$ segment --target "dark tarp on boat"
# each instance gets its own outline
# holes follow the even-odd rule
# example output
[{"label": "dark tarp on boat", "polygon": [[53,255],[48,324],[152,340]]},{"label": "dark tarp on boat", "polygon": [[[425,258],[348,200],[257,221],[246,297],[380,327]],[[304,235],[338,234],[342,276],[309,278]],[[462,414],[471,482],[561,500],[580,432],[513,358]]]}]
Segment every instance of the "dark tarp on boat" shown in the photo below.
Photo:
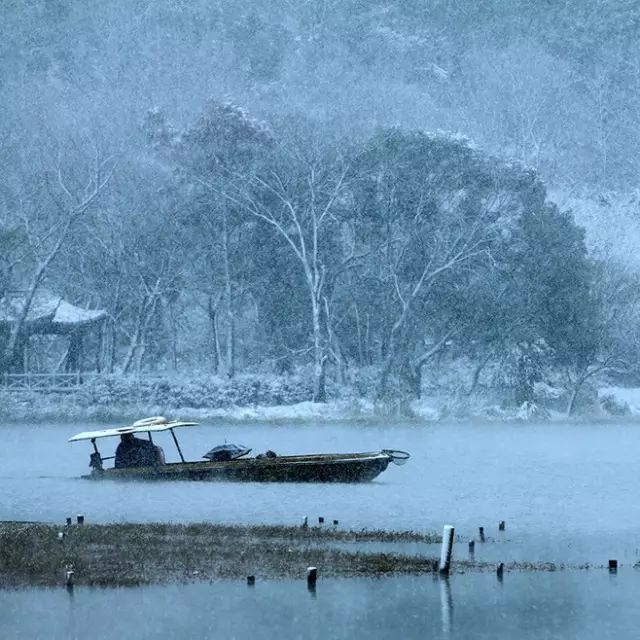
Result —
[{"label": "dark tarp on boat", "polygon": [[217,446],[213,448],[201,457],[214,461],[225,461],[237,459],[248,454],[252,450],[242,445],[230,444],[225,444]]}]

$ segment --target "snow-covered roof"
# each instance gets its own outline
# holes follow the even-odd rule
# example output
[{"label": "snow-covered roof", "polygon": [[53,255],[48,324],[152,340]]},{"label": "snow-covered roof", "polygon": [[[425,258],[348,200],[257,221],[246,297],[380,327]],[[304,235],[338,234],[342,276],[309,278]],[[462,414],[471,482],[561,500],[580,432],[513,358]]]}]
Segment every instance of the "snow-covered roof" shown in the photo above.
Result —
[{"label": "snow-covered roof", "polygon": [[[61,298],[54,296],[48,292],[43,291],[36,294],[31,303],[27,316],[27,322],[31,323],[46,320],[52,320],[55,314]],[[0,300],[0,322],[8,323],[12,323],[18,320],[24,307],[26,297],[26,293],[22,291],[13,291],[6,293],[4,297]]]},{"label": "snow-covered roof", "polygon": [[69,438],[69,442],[74,442],[84,440],[89,440],[106,437],[111,437],[126,434],[160,432],[179,427],[192,426],[198,426],[197,422],[181,421],[177,420],[167,421],[166,418],[158,417],[145,420],[138,421],[129,426],[117,428],[86,432],[82,432]]},{"label": "snow-covered roof", "polygon": [[90,310],[81,308],[71,304],[61,299],[60,303],[57,308],[54,316],[52,320],[53,324],[66,325],[75,325],[92,323],[106,317],[106,312],[103,310]]},{"label": "snow-covered roof", "polygon": [[[106,312],[102,310],[90,310],[81,308],[69,303],[47,290],[40,290],[35,295],[30,305],[26,320],[31,330],[36,330],[46,333],[64,333],[84,325],[88,325],[101,320],[106,317]],[[27,295],[25,291],[12,291],[6,293],[4,297],[0,299],[0,324],[11,324],[18,321],[24,307]]]}]

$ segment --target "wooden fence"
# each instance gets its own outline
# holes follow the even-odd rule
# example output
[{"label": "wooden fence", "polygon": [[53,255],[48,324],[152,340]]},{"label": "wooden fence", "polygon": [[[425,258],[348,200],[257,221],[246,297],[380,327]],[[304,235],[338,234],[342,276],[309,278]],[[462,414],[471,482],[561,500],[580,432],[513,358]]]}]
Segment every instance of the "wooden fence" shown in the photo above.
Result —
[{"label": "wooden fence", "polygon": [[0,388],[7,391],[14,392],[36,391],[49,392],[56,392],[73,391],[90,379],[94,379],[102,374],[96,373],[81,373],[35,373],[13,374],[5,373],[0,376]]}]

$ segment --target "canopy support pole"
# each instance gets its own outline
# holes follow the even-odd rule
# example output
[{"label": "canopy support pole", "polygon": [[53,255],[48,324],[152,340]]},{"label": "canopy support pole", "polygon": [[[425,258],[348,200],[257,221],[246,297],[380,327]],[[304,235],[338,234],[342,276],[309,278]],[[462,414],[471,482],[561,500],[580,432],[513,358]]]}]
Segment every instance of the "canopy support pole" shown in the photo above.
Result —
[{"label": "canopy support pole", "polygon": [[173,429],[170,429],[170,431],[179,454],[182,462],[184,463],[185,462],[185,458],[184,457]]}]

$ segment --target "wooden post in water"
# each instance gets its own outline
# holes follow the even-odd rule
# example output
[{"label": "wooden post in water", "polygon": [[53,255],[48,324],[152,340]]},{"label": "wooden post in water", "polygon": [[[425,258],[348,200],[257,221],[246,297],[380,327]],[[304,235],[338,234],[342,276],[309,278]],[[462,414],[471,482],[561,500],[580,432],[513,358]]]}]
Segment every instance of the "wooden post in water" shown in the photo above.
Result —
[{"label": "wooden post in water", "polygon": [[70,517],[66,517],[66,526],[71,526],[72,524],[72,518]]},{"label": "wooden post in water", "polygon": [[496,574],[499,581],[502,581],[503,577],[504,569],[504,565],[501,561],[497,566],[496,570]]},{"label": "wooden post in water", "polygon": [[475,549],[475,540],[473,539],[471,539],[468,544],[469,555],[472,556],[474,555]]},{"label": "wooden post in water", "polygon": [[301,528],[303,529],[307,529],[308,527],[308,517],[306,516],[304,516],[302,521]]},{"label": "wooden post in water", "polygon": [[83,525],[84,523],[84,515],[82,514],[78,514],[77,517],[77,524],[79,525]]},{"label": "wooden post in water", "polygon": [[66,565],[65,570],[65,586],[69,589],[73,589],[74,583],[74,574],[73,565]]},{"label": "wooden post in water", "polygon": [[320,516],[319,518],[318,516],[318,521],[319,525],[325,524],[324,523],[324,517]]},{"label": "wooden post in water", "polygon": [[618,566],[618,561],[614,559],[609,559],[608,564],[609,572],[613,573],[617,572]]},{"label": "wooden post in water", "polygon": [[307,585],[309,590],[315,590],[317,579],[317,567],[307,567]]},{"label": "wooden post in water", "polygon": [[451,559],[454,534],[455,528],[451,525],[444,525],[442,538],[441,555],[439,565],[439,570],[440,574],[449,575]]},{"label": "wooden post in water", "polygon": [[255,577],[254,575],[250,575],[248,576],[247,577],[247,585],[250,586],[255,586]]},{"label": "wooden post in water", "polygon": [[485,542],[485,540],[484,527],[480,526],[482,527],[479,527],[479,534],[480,542]]},{"label": "wooden post in water", "polygon": [[503,520],[499,522],[498,529],[500,531],[505,531],[505,521]]}]

